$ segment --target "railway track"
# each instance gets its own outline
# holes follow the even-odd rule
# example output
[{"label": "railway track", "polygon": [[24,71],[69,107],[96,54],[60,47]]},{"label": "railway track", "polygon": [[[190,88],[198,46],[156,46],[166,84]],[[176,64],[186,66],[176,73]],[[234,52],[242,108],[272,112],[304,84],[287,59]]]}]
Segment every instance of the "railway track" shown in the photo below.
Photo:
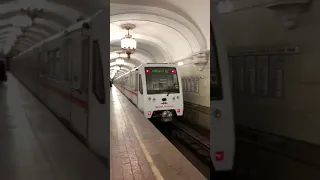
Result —
[{"label": "railway track", "polygon": [[153,123],[158,130],[181,152],[203,175],[209,179],[210,175],[210,143],[209,139],[204,137],[197,132],[191,128],[179,122],[175,121],[174,123],[167,123],[165,124],[154,122]]},{"label": "railway track", "polygon": [[210,141],[206,138],[201,135],[194,130],[189,127],[178,122],[174,122],[171,126],[172,126],[173,136],[180,140],[184,144],[194,152],[203,162],[209,166],[210,164]]}]

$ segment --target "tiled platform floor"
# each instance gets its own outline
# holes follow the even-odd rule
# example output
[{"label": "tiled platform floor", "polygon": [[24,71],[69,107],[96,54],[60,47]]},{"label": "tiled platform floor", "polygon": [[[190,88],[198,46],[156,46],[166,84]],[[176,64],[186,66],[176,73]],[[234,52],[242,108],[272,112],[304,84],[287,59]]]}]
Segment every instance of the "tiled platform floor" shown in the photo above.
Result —
[{"label": "tiled platform floor", "polygon": [[111,180],[150,180],[154,179],[177,180],[202,180],[206,179],[162,134],[161,134],[125,96],[114,86],[110,89],[110,108],[111,130]]}]

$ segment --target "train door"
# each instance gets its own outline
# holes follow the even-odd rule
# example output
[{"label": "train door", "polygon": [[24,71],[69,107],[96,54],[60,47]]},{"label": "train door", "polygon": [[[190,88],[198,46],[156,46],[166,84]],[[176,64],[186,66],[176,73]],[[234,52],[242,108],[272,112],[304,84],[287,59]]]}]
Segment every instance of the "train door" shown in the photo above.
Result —
[{"label": "train door", "polygon": [[144,98],[143,85],[142,80],[142,76],[139,72],[138,78],[139,90],[137,94],[138,96],[138,104],[137,102],[139,110],[144,111],[144,101],[143,103]]},{"label": "train door", "polygon": [[73,126],[78,133],[86,139],[87,139],[88,135],[87,129],[88,123],[88,81],[89,71],[88,67],[89,61],[89,48],[90,41],[89,37],[79,36],[82,38],[74,38],[71,45],[72,49],[71,66],[71,102],[70,119]]}]

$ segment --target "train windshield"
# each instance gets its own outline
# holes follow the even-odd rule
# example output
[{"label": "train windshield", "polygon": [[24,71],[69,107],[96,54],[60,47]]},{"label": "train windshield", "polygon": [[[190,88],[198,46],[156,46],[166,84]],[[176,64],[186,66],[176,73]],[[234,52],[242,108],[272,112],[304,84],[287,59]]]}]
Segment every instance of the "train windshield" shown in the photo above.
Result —
[{"label": "train windshield", "polygon": [[210,68],[211,79],[210,88],[210,99],[213,100],[221,100],[223,97],[221,80],[221,76],[218,58],[217,49],[215,38],[213,30],[212,23],[210,23],[210,27],[211,49],[210,54],[212,66]]},{"label": "train windshield", "polygon": [[147,86],[147,94],[162,94],[179,93],[179,85],[177,73],[176,68],[172,67],[146,67],[145,70]]}]

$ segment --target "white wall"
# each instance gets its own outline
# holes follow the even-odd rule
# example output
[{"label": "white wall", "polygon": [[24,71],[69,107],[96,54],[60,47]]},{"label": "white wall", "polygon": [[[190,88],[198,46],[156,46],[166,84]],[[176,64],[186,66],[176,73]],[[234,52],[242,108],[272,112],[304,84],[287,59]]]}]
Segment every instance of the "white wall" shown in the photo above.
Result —
[{"label": "white wall", "polygon": [[[210,108],[210,62],[208,62],[204,69],[201,71],[197,70],[197,68],[191,61],[190,63],[186,63],[178,68],[182,78],[187,77],[203,77],[199,79],[199,91],[198,93],[188,92],[184,92],[184,101],[191,103],[194,105],[199,105]],[[184,114],[184,120],[188,121],[193,124],[206,130],[210,130],[210,118],[209,114],[204,113],[200,111],[196,108],[189,108],[191,107],[185,105]]]},{"label": "white wall", "polygon": [[292,46],[299,46],[301,53],[297,55],[289,56],[285,57],[284,84],[284,99],[253,98],[235,97],[236,123],[269,132],[313,143],[320,144],[320,119],[320,110],[320,72],[320,25],[319,21],[320,11],[320,1],[313,1],[314,3],[308,12],[300,17],[297,28],[289,31],[284,28],[280,19],[275,16],[273,12],[265,8],[252,8],[242,11],[227,14],[222,16],[222,26],[229,48],[267,46],[265,47]]},{"label": "white wall", "polygon": [[179,66],[179,70],[182,78],[187,77],[204,77],[199,80],[199,91],[198,93],[188,92],[184,92],[184,101],[190,102],[196,104],[208,107],[210,107],[210,62],[208,62],[204,69],[201,71],[197,70],[197,67],[192,63],[187,63],[181,66]]}]

